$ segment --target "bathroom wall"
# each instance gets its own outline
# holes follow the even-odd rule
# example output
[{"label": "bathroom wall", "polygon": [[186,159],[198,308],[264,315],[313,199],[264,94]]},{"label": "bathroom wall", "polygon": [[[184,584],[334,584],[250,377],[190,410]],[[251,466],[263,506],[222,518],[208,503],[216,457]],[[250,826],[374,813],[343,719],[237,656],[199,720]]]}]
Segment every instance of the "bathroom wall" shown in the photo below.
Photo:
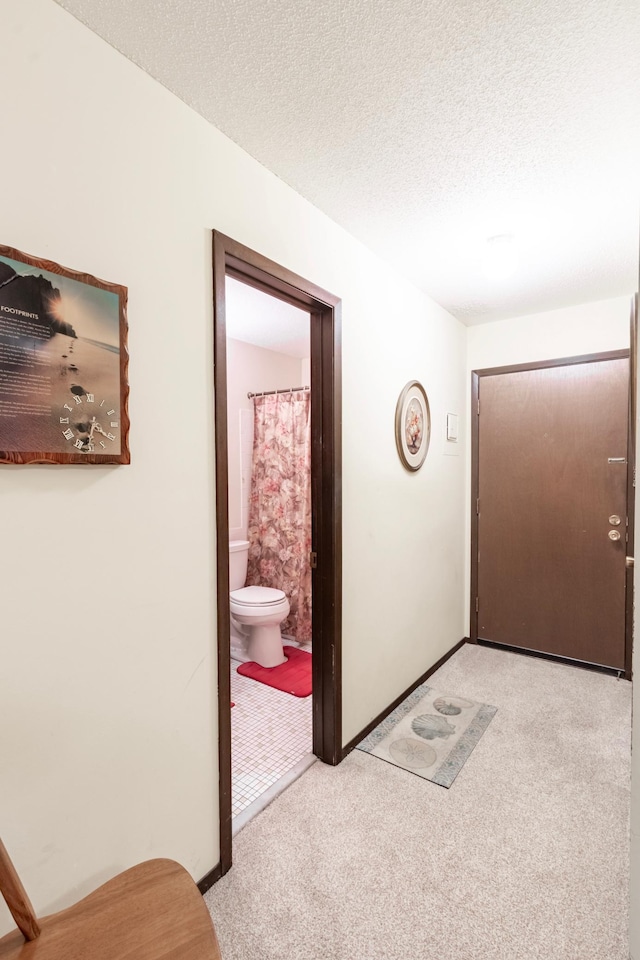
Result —
[{"label": "bathroom wall", "polygon": [[238,340],[227,338],[227,391],[229,479],[229,539],[247,539],[248,507],[251,456],[251,443],[253,436],[253,401],[247,397],[248,392],[259,392],[299,386],[301,359]]},{"label": "bathroom wall", "polygon": [[[343,736],[346,743],[463,636],[464,457],[446,456],[441,434],[447,410],[465,415],[465,328],[193,111],[50,0],[2,0],[0,14],[5,84],[2,117],[3,198],[0,242],[129,287],[130,467],[0,467],[2,622],[0,669],[0,828],[38,912],[63,908],[121,869],[149,857],[172,856],[200,880],[219,860],[211,231],[214,227],[342,298],[343,434]],[[434,417],[434,440],[423,470],[411,475],[400,465],[394,441],[394,411],[402,386],[414,377],[424,382]],[[0,932],[13,926],[3,907]]]},{"label": "bathroom wall", "polygon": [[[467,410],[471,403],[471,370],[628,348],[630,336],[630,314],[631,290],[629,295],[521,317],[469,327],[467,333]],[[467,536],[470,537],[471,511],[470,431],[467,440],[467,468],[465,503]],[[470,582],[470,553],[466,561],[465,587],[466,621],[469,624]]]}]

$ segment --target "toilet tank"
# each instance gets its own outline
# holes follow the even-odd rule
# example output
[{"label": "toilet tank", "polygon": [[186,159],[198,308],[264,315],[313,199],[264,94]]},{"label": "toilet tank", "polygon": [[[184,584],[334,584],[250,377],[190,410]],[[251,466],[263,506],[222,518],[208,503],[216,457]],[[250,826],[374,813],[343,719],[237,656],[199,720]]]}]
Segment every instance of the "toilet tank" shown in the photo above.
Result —
[{"label": "toilet tank", "polygon": [[245,586],[246,580],[248,561],[249,541],[241,540],[237,540],[229,542],[229,578],[230,592],[241,588]]}]

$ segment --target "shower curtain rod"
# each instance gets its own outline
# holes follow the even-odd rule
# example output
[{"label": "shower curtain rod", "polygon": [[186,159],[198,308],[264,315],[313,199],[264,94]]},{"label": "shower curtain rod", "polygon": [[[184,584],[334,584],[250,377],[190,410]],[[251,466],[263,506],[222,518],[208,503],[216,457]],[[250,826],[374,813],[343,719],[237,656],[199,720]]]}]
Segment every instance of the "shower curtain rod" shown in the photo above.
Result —
[{"label": "shower curtain rod", "polygon": [[310,386],[302,386],[300,387],[267,391],[254,393],[250,392],[246,395],[250,399],[256,397],[279,394],[284,394],[302,391],[310,391]]}]

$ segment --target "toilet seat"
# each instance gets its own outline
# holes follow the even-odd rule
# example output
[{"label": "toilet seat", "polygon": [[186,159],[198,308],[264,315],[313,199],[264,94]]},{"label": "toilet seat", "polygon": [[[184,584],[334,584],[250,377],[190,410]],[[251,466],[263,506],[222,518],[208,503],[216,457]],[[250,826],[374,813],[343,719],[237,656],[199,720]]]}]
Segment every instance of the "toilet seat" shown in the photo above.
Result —
[{"label": "toilet seat", "polygon": [[279,623],[290,613],[290,604],[284,592],[278,589],[255,586],[249,586],[230,592],[230,614],[237,619],[239,623],[247,625],[257,623]]},{"label": "toilet seat", "polygon": [[283,591],[278,589],[258,586],[247,586],[231,592],[230,597],[231,602],[239,606],[254,607],[271,607],[280,603],[287,598]]}]

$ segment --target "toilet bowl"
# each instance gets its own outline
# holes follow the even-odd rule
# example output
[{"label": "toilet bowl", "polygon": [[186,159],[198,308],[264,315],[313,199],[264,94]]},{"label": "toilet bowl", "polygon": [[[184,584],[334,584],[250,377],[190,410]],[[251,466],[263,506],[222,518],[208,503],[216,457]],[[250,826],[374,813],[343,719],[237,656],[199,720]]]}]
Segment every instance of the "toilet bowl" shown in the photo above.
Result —
[{"label": "toilet bowl", "polygon": [[230,611],[232,619],[247,631],[247,657],[264,667],[274,667],[287,661],[283,649],[280,625],[290,612],[290,604],[282,590],[258,586],[249,586],[230,592]]},{"label": "toilet bowl", "polygon": [[231,657],[244,661],[251,660],[265,667],[272,667],[286,662],[282,644],[280,625],[290,612],[290,604],[284,592],[278,589],[258,586],[243,586],[246,576],[249,541],[231,541],[229,545],[230,551],[230,575]]}]

